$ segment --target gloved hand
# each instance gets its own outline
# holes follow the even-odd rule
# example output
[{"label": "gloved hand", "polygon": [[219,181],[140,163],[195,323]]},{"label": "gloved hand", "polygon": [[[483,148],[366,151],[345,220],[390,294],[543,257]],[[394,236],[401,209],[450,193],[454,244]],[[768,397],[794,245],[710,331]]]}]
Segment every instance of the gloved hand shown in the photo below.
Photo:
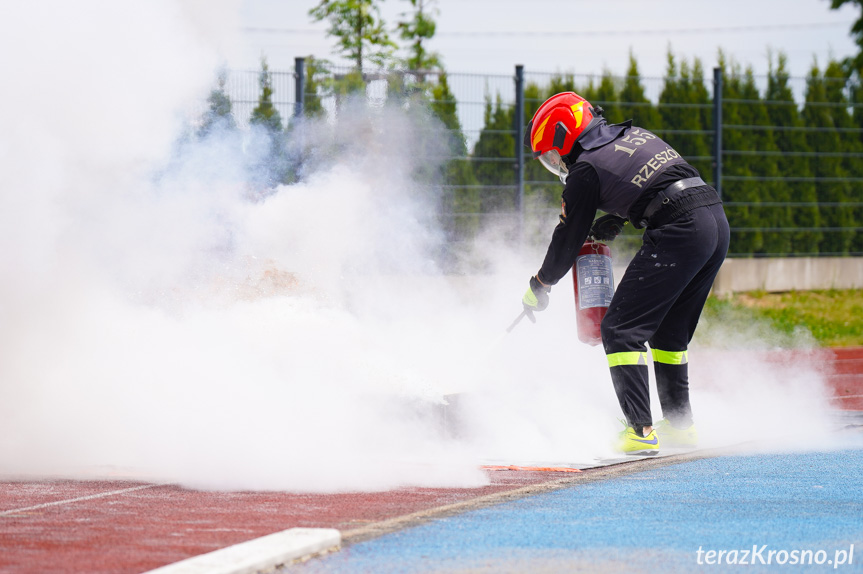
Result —
[{"label": "gloved hand", "polygon": [[590,237],[598,241],[605,241],[609,242],[614,240],[621,232],[627,220],[612,214],[609,214],[598,218],[594,221],[589,233]]},{"label": "gloved hand", "polygon": [[544,310],[548,307],[550,287],[542,284],[535,276],[530,278],[529,288],[524,295],[522,302],[525,309],[530,312]]}]

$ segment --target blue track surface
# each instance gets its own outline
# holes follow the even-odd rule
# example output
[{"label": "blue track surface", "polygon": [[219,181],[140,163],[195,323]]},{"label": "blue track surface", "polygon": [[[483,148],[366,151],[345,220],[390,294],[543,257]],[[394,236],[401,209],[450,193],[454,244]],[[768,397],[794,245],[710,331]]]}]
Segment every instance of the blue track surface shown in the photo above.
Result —
[{"label": "blue track surface", "polygon": [[543,494],[435,521],[345,548],[341,552],[297,568],[302,572],[595,572],[792,571],[797,572],[834,571],[834,560],[844,561],[836,571],[863,571],[863,449],[819,453],[722,457],[688,462]]}]

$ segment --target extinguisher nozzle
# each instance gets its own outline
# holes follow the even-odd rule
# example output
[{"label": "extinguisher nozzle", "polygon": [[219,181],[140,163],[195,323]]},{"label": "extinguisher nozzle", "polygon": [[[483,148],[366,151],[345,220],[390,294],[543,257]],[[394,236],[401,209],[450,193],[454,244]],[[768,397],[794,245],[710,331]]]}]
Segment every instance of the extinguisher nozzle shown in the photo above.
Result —
[{"label": "extinguisher nozzle", "polygon": [[510,333],[520,322],[526,315],[534,324],[536,321],[532,311],[526,308],[516,317],[516,318],[512,323],[506,330],[506,333]]}]

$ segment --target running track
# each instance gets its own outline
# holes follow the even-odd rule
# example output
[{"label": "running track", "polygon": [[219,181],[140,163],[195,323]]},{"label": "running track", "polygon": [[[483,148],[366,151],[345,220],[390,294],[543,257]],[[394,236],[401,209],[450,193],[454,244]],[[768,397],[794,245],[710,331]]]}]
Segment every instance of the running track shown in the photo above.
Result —
[{"label": "running track", "polygon": [[[0,573],[138,573],[293,527],[326,527],[340,529],[347,547],[340,555],[407,526],[421,525],[436,517],[456,515],[467,510],[489,508],[483,512],[492,512],[496,505],[518,499],[532,501],[582,490],[567,488],[580,482],[586,485],[649,470],[657,472],[680,459],[660,459],[573,474],[548,472],[507,471],[490,473],[491,485],[477,489],[413,489],[371,494],[304,495],[285,493],[230,492],[198,492],[171,485],[132,483],[120,480],[82,481],[42,481],[0,480]],[[837,409],[863,411],[863,348],[828,351],[831,368],[828,376]],[[863,478],[856,474],[856,488],[863,491]],[[708,465],[709,461],[689,461],[684,464]],[[863,565],[863,539],[860,539],[860,561]],[[609,491],[608,495],[618,496],[620,491]]]}]

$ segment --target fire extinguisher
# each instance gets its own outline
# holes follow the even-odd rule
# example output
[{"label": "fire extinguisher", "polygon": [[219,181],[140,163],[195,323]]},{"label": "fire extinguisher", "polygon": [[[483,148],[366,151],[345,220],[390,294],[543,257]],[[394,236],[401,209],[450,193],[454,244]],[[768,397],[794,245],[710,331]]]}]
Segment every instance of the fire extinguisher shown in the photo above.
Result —
[{"label": "fire extinguisher", "polygon": [[572,269],[575,299],[578,336],[582,342],[595,346],[601,342],[600,324],[610,305],[614,290],[611,250],[606,244],[588,239],[580,250]]}]

